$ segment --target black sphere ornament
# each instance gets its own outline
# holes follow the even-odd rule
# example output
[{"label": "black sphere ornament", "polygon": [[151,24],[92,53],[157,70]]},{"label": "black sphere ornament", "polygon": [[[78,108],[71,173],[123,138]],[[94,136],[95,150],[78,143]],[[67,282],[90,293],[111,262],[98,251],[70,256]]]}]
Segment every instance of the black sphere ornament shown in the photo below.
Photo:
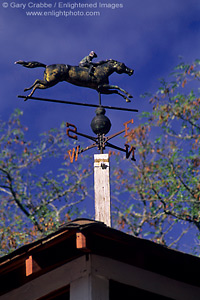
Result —
[{"label": "black sphere ornament", "polygon": [[98,135],[99,134],[106,134],[110,131],[111,125],[110,119],[105,116],[105,112],[106,112],[104,108],[100,106],[100,107],[97,108],[95,112],[96,114],[96,115],[93,119],[91,123],[91,127],[94,133]]}]

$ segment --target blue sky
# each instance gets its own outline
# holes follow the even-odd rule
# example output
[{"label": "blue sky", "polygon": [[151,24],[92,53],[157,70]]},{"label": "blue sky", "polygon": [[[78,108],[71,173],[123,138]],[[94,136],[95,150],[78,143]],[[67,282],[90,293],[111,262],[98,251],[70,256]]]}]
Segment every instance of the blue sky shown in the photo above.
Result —
[{"label": "blue sky", "polygon": [[[110,84],[116,84],[130,92],[134,97],[131,103],[127,103],[120,97],[116,95],[102,95],[102,104],[139,109],[140,112],[151,109],[147,99],[140,98],[141,94],[149,91],[154,92],[159,86],[159,79],[167,76],[180,61],[180,55],[187,64],[200,56],[200,0],[108,0],[54,1],[50,0],[34,1],[24,0],[20,1],[2,0],[0,6],[1,73],[0,106],[0,118],[5,120],[16,107],[24,111],[23,121],[29,128],[29,138],[35,138],[39,133],[60,125],[61,121],[66,121],[77,125],[78,130],[93,136],[90,126],[90,122],[95,115],[94,108],[79,107],[33,101],[25,102],[21,99],[17,99],[17,95],[24,95],[23,89],[31,85],[37,78],[43,78],[43,69],[27,69],[13,63],[17,60],[35,60],[46,64],[61,63],[75,65],[93,49],[98,55],[97,60],[112,58],[125,63],[129,67],[135,70],[134,76],[113,74],[110,78]],[[45,90],[37,90],[34,95],[35,96],[72,101],[77,101],[98,104],[98,96],[96,91],[84,88],[80,88],[63,82],[52,88]],[[112,122],[111,134],[124,128],[122,124],[133,117],[136,125],[140,122],[136,113],[129,113],[107,110],[106,114]],[[28,16],[26,13],[52,11],[85,12],[98,12],[99,16],[62,16],[58,17],[52,16]],[[58,8],[58,2],[67,3],[97,4],[97,8],[89,9],[83,8],[69,9]],[[52,8],[33,8],[33,3],[52,4]],[[106,4],[120,4],[120,8],[99,8],[101,3]]]},{"label": "blue sky", "polygon": [[[18,99],[16,95],[27,95],[22,91],[38,78],[42,80],[44,68],[28,69],[13,63],[18,60],[37,61],[47,64],[61,63],[73,65],[78,65],[79,61],[93,49],[98,55],[97,60],[112,58],[125,63],[129,67],[135,70],[134,75],[130,77],[125,74],[120,75],[115,73],[110,77],[110,84],[116,84],[130,92],[134,97],[131,103],[127,103],[120,97],[116,95],[102,95],[102,104],[138,109],[140,112],[153,109],[147,98],[143,99],[139,96],[146,92],[155,92],[159,86],[159,78],[166,78],[176,65],[182,61],[189,63],[200,57],[200,0],[76,0],[63,1],[49,0],[33,1],[25,0],[2,0],[0,6],[1,76],[0,87],[0,118],[6,120],[16,107],[24,111],[22,121],[29,128],[28,139],[37,139],[39,134],[52,128],[60,126],[62,121],[75,124],[80,132],[93,135],[90,125],[91,121],[95,115],[95,108],[89,108],[42,102]],[[40,97],[98,104],[98,95],[96,91],[71,85],[64,82],[46,90],[37,90],[34,95]],[[80,16],[28,16],[27,13],[61,11],[71,11],[68,9],[58,9],[59,2],[72,4],[76,3],[87,4],[120,4],[121,8],[70,9],[72,12],[97,12],[101,14],[92,17]],[[106,114],[112,122],[111,134],[124,129],[123,123],[133,118],[136,125],[140,123],[139,114],[107,110]],[[48,9],[38,8],[30,8],[34,3],[50,4],[57,7]],[[124,141],[116,137],[111,142],[123,147]],[[87,147],[91,142],[80,137]],[[91,155],[98,151],[90,150]],[[24,10],[21,4],[25,5]]]}]

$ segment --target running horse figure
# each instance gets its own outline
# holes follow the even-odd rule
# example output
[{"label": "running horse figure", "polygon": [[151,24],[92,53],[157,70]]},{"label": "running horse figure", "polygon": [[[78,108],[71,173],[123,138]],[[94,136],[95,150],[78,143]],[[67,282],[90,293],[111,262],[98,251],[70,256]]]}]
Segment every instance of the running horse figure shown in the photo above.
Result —
[{"label": "running horse figure", "polygon": [[38,79],[28,88],[24,89],[24,91],[32,90],[25,100],[32,96],[36,89],[45,89],[53,86],[62,81],[66,81],[77,86],[86,87],[93,89],[100,93],[105,94],[117,94],[123,97],[127,102],[131,102],[129,98],[134,98],[128,92],[116,85],[109,85],[109,81],[108,77],[114,72],[120,74],[124,73],[130,75],[132,75],[134,71],[131,69],[125,66],[125,64],[111,59],[110,60],[102,61],[96,66],[94,72],[94,76],[90,76],[87,68],[82,67],[78,66],[73,66],[62,64],[58,64],[46,65],[42,63],[33,61],[30,62],[20,61],[15,62],[15,64],[19,64],[25,67],[30,68],[44,67],[45,68],[43,80]]}]

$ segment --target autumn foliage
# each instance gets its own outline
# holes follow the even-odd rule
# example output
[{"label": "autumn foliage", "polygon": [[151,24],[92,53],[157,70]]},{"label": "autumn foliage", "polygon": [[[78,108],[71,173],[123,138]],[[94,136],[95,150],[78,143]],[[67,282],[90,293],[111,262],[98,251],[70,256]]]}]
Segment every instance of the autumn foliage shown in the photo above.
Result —
[{"label": "autumn foliage", "polygon": [[[200,61],[196,60],[192,65],[186,65],[181,63],[171,75],[171,82],[161,81],[161,86],[157,92],[153,95],[146,94],[152,106],[152,112],[143,112],[141,120],[141,125],[130,132],[127,138],[136,148],[136,157],[137,161],[124,168],[120,162],[115,172],[115,182],[116,186],[113,198],[115,205],[115,217],[118,227],[138,236],[148,238],[156,242],[185,251],[200,255],[200,157],[200,96],[198,91],[200,80],[200,73],[199,69]],[[120,196],[117,187],[119,187],[118,176],[123,173],[124,181],[120,179]],[[122,198],[122,189],[124,193],[124,198]]]},{"label": "autumn foliage", "polygon": [[69,167],[70,163],[66,156],[67,151],[70,146],[69,141],[66,137],[66,128],[64,123],[59,129],[53,129],[48,132],[43,134],[36,142],[26,140],[26,132],[28,129],[21,124],[21,120],[22,112],[16,109],[7,122],[1,122],[0,129],[1,133],[0,142],[1,151],[0,154],[0,212],[1,216],[0,223],[0,249],[1,255],[8,253],[18,247],[35,240],[55,230],[58,226],[76,216],[80,216],[82,210],[78,208],[78,204],[84,200],[87,195],[85,180],[91,173],[89,166],[87,170],[82,168],[81,164],[74,165]]}]

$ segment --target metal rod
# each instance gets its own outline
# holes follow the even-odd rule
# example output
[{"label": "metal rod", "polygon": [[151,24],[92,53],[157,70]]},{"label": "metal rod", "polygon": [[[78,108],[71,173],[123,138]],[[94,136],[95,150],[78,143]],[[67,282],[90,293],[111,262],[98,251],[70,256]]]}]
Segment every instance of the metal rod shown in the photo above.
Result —
[{"label": "metal rod", "polygon": [[105,138],[105,142],[106,142],[111,139],[117,136],[118,135],[119,135],[124,132],[125,132],[125,128],[124,130],[122,130],[116,133]]},{"label": "metal rod", "polygon": [[122,148],[107,142],[106,141],[106,146],[107,146],[114,149],[121,151],[126,152],[126,150]]},{"label": "metal rod", "polygon": [[[49,99],[47,98],[33,97],[18,95],[18,98],[22,98],[24,99],[26,98],[32,100],[44,101],[58,103],[67,104],[83,106],[94,107],[99,107],[99,105],[84,103],[75,102],[69,101],[59,100]],[[123,108],[119,107],[105,106],[101,105],[101,107],[109,109],[125,111],[135,112],[139,112],[138,111],[137,109]]]},{"label": "metal rod", "polygon": [[95,147],[97,147],[97,146],[96,142],[95,144],[93,144],[83,149],[81,149],[79,150],[79,154],[80,154],[86,151]]},{"label": "metal rod", "polygon": [[101,106],[101,94],[102,93],[98,92],[99,98],[99,106]]},{"label": "metal rod", "polygon": [[96,141],[98,139],[96,138],[82,133],[80,133],[76,131],[76,134],[84,137],[89,139],[93,141]]}]

